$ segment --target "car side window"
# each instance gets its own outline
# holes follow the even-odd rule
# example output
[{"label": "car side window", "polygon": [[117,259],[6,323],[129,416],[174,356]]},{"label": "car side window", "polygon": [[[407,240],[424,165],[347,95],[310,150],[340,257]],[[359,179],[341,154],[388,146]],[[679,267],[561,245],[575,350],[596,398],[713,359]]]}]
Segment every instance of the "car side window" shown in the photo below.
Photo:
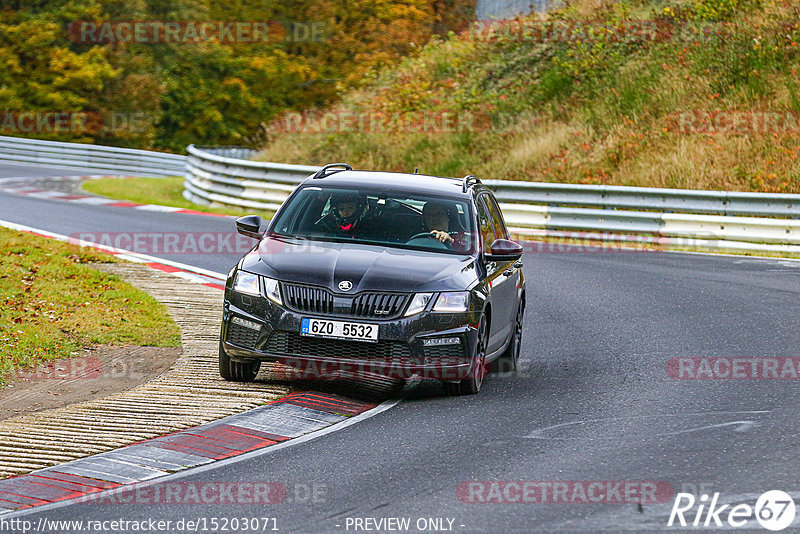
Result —
[{"label": "car side window", "polygon": [[504,224],[500,210],[494,198],[488,195],[483,195],[483,199],[486,203],[494,227],[496,239],[510,239],[506,228]]},{"label": "car side window", "polygon": [[483,244],[483,253],[490,253],[491,245],[495,239],[495,231],[491,221],[491,217],[484,201],[484,196],[479,196],[476,203],[479,227]]}]

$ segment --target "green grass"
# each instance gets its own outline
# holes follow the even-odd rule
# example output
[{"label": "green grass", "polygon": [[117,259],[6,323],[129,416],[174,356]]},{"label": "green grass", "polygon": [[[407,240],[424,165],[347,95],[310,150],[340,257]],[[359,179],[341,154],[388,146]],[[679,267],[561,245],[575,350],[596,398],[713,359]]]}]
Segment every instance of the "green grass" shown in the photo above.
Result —
[{"label": "green grass", "polygon": [[147,346],[180,346],[180,330],[161,303],[115,276],[93,269],[89,264],[116,262],[112,256],[73,245],[25,233],[0,228],[0,318],[0,383],[5,382],[13,371],[47,361],[71,357],[79,348],[102,344],[129,344]]},{"label": "green grass", "polygon": [[269,220],[274,215],[273,211],[226,207],[213,205],[209,206],[196,204],[185,199],[182,194],[184,178],[176,176],[161,178],[133,177],[118,178],[112,177],[85,181],[82,187],[87,192],[109,198],[144,204],[153,204],[226,215],[238,216],[255,214]]},{"label": "green grass", "polygon": [[[258,160],[315,165],[344,160],[358,168],[412,172],[416,166],[422,173],[457,177],[472,173],[484,178],[550,182],[790,193],[800,193],[800,144],[796,126],[774,131],[763,125],[752,131],[729,128],[713,133],[701,127],[703,117],[716,112],[736,113],[758,111],[779,114],[800,110],[800,26],[797,3],[760,0],[623,0],[612,2],[574,0],[548,14],[549,20],[563,20],[592,32],[579,31],[569,39],[541,37],[542,22],[534,14],[523,21],[540,32],[525,33],[514,30],[516,22],[508,23],[511,30],[480,38],[468,32],[433,41],[393,70],[386,70],[345,95],[327,111],[393,116],[405,114],[469,113],[490,118],[466,133],[451,130],[422,132],[409,128],[388,132],[352,127],[315,134],[314,128],[290,132],[277,121]],[[654,20],[664,32],[654,39],[632,30],[622,35],[605,29],[624,27],[636,19],[651,21],[631,27],[655,29]],[[688,127],[679,119],[697,111],[696,128]]]}]

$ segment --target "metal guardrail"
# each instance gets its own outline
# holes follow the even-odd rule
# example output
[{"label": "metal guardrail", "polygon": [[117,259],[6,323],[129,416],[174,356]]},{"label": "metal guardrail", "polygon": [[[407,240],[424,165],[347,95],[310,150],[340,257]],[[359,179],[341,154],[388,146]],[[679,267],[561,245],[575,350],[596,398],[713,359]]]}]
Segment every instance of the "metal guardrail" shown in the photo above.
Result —
[{"label": "metal guardrail", "polygon": [[188,153],[183,196],[192,202],[204,204],[215,203],[233,206],[270,210],[277,210],[298,183],[318,170],[319,167],[250,161],[257,151],[243,148],[199,147],[192,145],[186,148]]},{"label": "metal guardrail", "polygon": [[527,14],[531,12],[543,13],[555,7],[562,6],[564,2],[551,0],[478,0],[476,3],[476,18],[478,21],[493,20],[500,20],[514,17],[514,16]]},{"label": "metal guardrail", "polygon": [[483,180],[484,184],[493,189],[499,201],[512,203],[591,207],[605,209],[630,209],[666,212],[700,213],[720,215],[735,215],[800,218],[800,195],[783,194],[731,192],[612,186],[509,181],[505,180]]},{"label": "metal guardrail", "polygon": [[[768,250],[769,246],[800,253],[800,195],[707,191],[549,183],[497,180],[483,180],[495,192],[508,224],[518,230],[591,232],[603,239],[612,239],[611,234],[629,233],[705,240],[703,246],[723,247],[730,243],[743,250]],[[258,151],[236,147],[202,147],[190,145],[185,156],[141,150],[0,136],[0,161],[10,161],[57,167],[80,167],[102,172],[148,176],[184,175],[184,197],[194,202],[276,211],[298,183],[316,171],[320,167],[251,161]]]},{"label": "metal guardrail", "polygon": [[[483,180],[494,191],[509,226],[519,229],[590,232],[603,236],[609,234],[628,233],[704,240],[704,246],[714,246],[711,241],[717,241],[720,248],[731,242],[737,243],[736,248],[747,250],[769,250],[769,244],[800,245],[800,195],[704,191],[589,185]],[[320,167],[250,161],[257,151],[237,148],[208,148],[191,145],[187,149],[188,155],[184,196],[191,201],[270,210],[276,210],[298,183],[316,171]]]},{"label": "metal guardrail", "polygon": [[12,137],[0,136],[0,161],[18,162],[60,168],[76,167],[92,169],[93,171],[146,176],[167,176],[184,175],[186,163],[186,156],[142,150],[75,143],[69,143]]},{"label": "metal guardrail", "polygon": [[[485,184],[495,192],[509,225],[521,228],[619,233],[643,233],[663,236],[714,239],[760,243],[781,243],[800,244],[800,220],[792,220],[800,217],[800,195],[681,190],[646,188],[485,180]],[[184,196],[191,201],[275,210],[301,180],[317,171],[319,167],[260,162],[238,159],[254,157],[256,151],[234,148],[205,148],[192,146],[187,149],[189,153]]]}]

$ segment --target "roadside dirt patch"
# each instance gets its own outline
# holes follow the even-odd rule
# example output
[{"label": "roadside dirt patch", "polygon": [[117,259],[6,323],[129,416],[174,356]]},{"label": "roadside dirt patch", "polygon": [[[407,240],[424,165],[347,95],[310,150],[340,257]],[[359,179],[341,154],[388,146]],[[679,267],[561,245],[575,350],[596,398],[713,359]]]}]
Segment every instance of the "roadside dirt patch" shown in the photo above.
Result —
[{"label": "roadside dirt patch", "polygon": [[15,378],[0,390],[0,420],[105,397],[112,394],[122,392],[149,381],[169,369],[182,353],[181,348],[173,347],[108,346],[102,345],[89,350],[84,350],[81,356],[44,363],[35,368],[20,371]]}]

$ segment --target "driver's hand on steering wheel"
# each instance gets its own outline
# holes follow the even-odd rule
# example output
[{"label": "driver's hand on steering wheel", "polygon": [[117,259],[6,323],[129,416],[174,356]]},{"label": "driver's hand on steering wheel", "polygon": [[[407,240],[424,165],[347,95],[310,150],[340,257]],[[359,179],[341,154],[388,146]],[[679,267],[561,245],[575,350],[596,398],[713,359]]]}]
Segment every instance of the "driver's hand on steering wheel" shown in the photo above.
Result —
[{"label": "driver's hand on steering wheel", "polygon": [[432,230],[430,233],[434,238],[441,242],[446,244],[454,241],[452,237],[446,232],[437,230]]}]

